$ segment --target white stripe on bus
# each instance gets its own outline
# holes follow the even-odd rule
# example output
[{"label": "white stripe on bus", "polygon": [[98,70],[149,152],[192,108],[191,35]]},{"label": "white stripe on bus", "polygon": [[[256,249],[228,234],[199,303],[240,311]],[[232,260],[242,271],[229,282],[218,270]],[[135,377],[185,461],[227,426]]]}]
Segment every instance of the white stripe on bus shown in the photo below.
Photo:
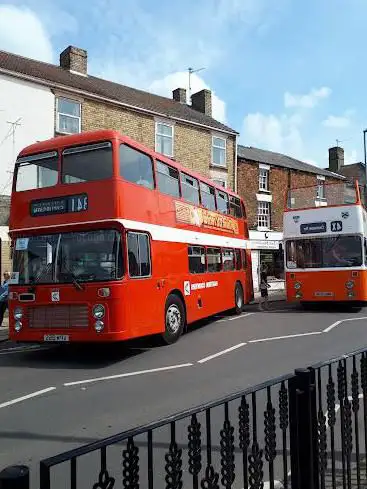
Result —
[{"label": "white stripe on bus", "polygon": [[79,225],[105,223],[109,221],[113,221],[121,223],[125,228],[138,231],[145,231],[151,234],[153,240],[167,242],[172,242],[199,245],[214,246],[229,247],[247,249],[247,240],[194,231],[143,222],[123,219],[105,219],[107,220],[89,221],[71,223],[59,224],[29,228],[23,228],[11,230],[10,232],[21,232],[39,230],[59,227],[63,227]]}]

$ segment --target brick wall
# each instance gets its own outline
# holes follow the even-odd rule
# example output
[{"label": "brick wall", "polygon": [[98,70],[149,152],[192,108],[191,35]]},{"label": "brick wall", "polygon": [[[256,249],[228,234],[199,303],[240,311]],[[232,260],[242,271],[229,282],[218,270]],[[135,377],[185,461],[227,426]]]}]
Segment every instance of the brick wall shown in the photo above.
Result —
[{"label": "brick wall", "polygon": [[11,265],[10,250],[10,241],[1,240],[1,259],[0,263],[1,281],[3,280],[3,275],[4,271],[11,271],[12,267]]},{"label": "brick wall", "polygon": [[[151,116],[119,108],[119,107],[89,100],[84,100],[82,107],[82,131],[102,129],[115,129],[145,145],[150,148],[155,149],[155,119]],[[212,135],[211,131],[180,123],[174,122],[174,159],[185,166],[199,172],[205,176],[210,177]],[[227,137],[227,151],[226,155],[227,161],[228,187],[234,188],[234,138]]]},{"label": "brick wall", "polygon": [[[315,174],[290,170],[279,167],[271,166],[269,176],[269,189],[272,196],[271,211],[271,229],[275,231],[282,231],[283,215],[286,194],[289,184],[292,188],[306,186],[317,185],[317,175]],[[249,229],[257,230],[257,212],[258,202],[255,194],[259,192],[259,170],[258,163],[243,160],[239,160],[238,167],[238,192],[244,200],[247,212]],[[339,179],[326,177],[325,182],[340,183]]]}]

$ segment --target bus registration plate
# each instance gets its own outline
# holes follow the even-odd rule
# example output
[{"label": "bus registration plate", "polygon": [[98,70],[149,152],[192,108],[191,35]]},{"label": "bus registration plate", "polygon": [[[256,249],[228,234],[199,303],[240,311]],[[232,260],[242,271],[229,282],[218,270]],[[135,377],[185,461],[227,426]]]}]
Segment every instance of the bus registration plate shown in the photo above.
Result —
[{"label": "bus registration plate", "polygon": [[315,294],[314,295],[318,297],[332,297],[334,295],[333,292],[315,292]]},{"label": "bus registration plate", "polygon": [[69,335],[63,335],[47,334],[49,335],[44,335],[44,341],[47,342],[68,342],[69,340]]}]

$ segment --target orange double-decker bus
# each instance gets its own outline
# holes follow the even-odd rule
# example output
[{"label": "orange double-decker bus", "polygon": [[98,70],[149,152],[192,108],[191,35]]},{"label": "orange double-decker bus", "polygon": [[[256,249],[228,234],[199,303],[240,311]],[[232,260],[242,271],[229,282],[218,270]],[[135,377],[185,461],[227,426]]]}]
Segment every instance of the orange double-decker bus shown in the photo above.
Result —
[{"label": "orange double-decker bus", "polygon": [[32,145],[22,150],[16,161],[12,193],[9,229],[13,247],[13,268],[9,295],[10,339],[21,342],[110,342],[157,334],[168,344],[175,342],[190,323],[231,308],[240,313],[253,297],[250,252],[247,248],[248,231],[244,204],[238,196],[158,153],[115,131],[103,130],[55,138]]},{"label": "orange double-decker bus", "polygon": [[322,186],[313,186],[290,189],[284,214],[285,267],[287,298],[289,302],[300,302],[304,305],[314,302],[358,302],[367,300],[367,240],[367,214],[361,200],[358,182],[354,184],[343,182],[326,184]]}]

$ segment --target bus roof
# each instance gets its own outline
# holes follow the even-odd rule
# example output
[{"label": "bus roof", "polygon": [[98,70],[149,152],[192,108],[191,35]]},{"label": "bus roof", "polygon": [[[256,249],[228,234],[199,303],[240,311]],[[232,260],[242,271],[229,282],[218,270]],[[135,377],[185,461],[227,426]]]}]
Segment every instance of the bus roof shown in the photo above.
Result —
[{"label": "bus roof", "polygon": [[116,130],[104,129],[92,131],[85,131],[78,134],[57,136],[46,140],[31,144],[20,151],[18,158],[42,152],[49,151],[52,149],[60,149],[71,146],[82,144],[86,144],[97,141],[104,140],[118,140],[133,146],[138,149],[149,154],[154,158],[174,167],[181,171],[194,177],[209,185],[227,193],[232,196],[239,198],[243,200],[240,196],[228,188],[224,188],[203,175],[188,168],[175,160],[153,150],[133,139],[123,134]]}]

